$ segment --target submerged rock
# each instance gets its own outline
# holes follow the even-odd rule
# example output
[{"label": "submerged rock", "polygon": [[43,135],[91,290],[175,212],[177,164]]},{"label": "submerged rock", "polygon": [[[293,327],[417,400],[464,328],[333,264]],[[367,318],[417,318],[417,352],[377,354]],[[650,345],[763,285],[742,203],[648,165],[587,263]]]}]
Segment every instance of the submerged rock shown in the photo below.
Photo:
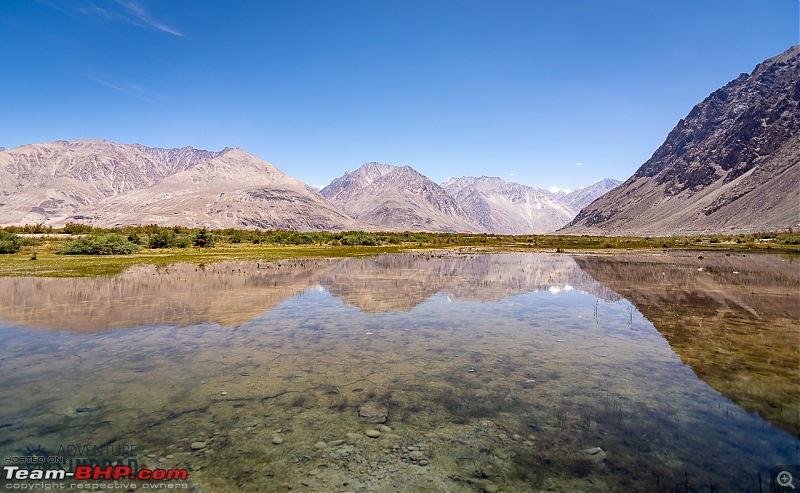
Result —
[{"label": "submerged rock", "polygon": [[374,402],[368,402],[360,406],[358,416],[364,420],[367,424],[380,424],[385,423],[388,415],[388,409],[386,405]]}]

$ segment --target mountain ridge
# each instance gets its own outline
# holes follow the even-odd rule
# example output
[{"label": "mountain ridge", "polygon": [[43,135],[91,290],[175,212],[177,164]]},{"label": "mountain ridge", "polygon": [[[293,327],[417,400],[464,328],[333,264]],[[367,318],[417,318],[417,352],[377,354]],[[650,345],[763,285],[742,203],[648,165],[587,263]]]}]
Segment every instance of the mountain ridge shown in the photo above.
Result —
[{"label": "mountain ridge", "polygon": [[576,213],[546,190],[506,181],[498,177],[477,177],[452,178],[445,183],[443,188],[461,204],[465,211],[487,231],[503,234],[521,234],[542,233],[552,231],[568,223]]},{"label": "mountain ridge", "polygon": [[352,216],[374,227],[387,230],[431,231],[444,232],[484,232],[447,193],[442,187],[409,166],[395,166],[371,162],[334,180],[320,191],[321,195]]},{"label": "mountain ridge", "polygon": [[[401,231],[462,232],[487,232],[499,234],[527,234],[548,232],[566,223],[576,213],[546,190],[488,177],[462,177],[460,184],[482,184],[480,192],[473,190],[457,199],[441,186],[411,167],[368,162],[356,170],[351,170],[319,190],[285,174],[274,166],[238,148],[209,151],[190,147],[174,148],[153,148],[138,144],[121,144],[101,139],[83,139],[26,145],[0,151],[0,225],[43,223],[57,227],[70,222],[79,222],[101,227],[153,224],[219,228],[243,228],[340,231],[353,229]],[[550,209],[559,211],[557,221],[547,222]],[[535,217],[536,203],[543,212]],[[531,214],[514,213],[515,208]],[[493,187],[495,196],[486,191]]]},{"label": "mountain ridge", "polygon": [[680,120],[654,154],[624,183],[584,209],[561,232],[572,234],[635,234],[639,235],[684,234],[786,230],[800,225],[800,203],[797,192],[800,187],[800,44],[757,65],[750,74],[742,74],[695,105],[686,117]]},{"label": "mountain ridge", "polygon": [[[41,223],[60,225],[73,221],[108,227],[136,224],[149,224],[221,227],[258,227],[274,229],[340,230],[357,228],[358,224],[326,202],[317,192],[301,182],[284,174],[272,165],[240,149],[228,148],[218,152],[199,150],[189,147],[169,149],[152,148],[137,144],[118,144],[100,139],[88,139],[28,145],[0,152],[0,219],[4,224]],[[288,207],[292,214],[281,210]]]}]

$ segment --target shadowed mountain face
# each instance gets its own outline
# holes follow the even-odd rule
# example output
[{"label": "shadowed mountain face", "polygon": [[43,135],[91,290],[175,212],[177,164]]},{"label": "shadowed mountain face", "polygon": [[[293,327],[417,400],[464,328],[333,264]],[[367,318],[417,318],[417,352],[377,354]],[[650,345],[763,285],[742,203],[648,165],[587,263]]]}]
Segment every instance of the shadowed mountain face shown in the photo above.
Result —
[{"label": "shadowed mountain face", "polygon": [[670,254],[661,256],[620,255],[576,257],[576,262],[584,272],[633,303],[640,312],[651,321],[679,356],[700,378],[749,412],[757,412],[766,419],[795,435],[800,429],[800,333],[797,328],[800,315],[797,294],[800,290],[800,270],[795,259],[766,255],[727,255],[709,252],[702,260],[695,256]]},{"label": "shadowed mountain face", "polygon": [[745,232],[779,230],[797,226],[800,218],[800,202],[797,195],[800,183],[800,44],[758,65],[751,74],[744,74],[710,95],[679,122],[653,156],[627,181],[581,211],[572,223],[561,231],[579,234],[684,234],[700,232]]},{"label": "shadowed mountain face", "polygon": [[25,146],[0,152],[0,221],[4,224],[44,223],[57,226],[74,221],[105,227],[135,224],[146,224],[277,229],[314,230],[332,230],[355,229],[355,222],[329,204],[315,191],[298,180],[289,177],[273,166],[240,149],[226,149],[218,153],[191,149],[159,149],[136,145],[123,145],[100,140],[71,141],[63,141]]}]

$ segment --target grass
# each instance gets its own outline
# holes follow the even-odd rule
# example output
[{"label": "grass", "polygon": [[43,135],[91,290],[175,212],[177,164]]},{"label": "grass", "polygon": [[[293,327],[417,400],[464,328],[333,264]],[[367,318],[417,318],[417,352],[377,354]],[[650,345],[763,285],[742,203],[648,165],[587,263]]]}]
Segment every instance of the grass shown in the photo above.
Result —
[{"label": "grass", "polygon": [[[538,235],[511,236],[507,235],[436,233],[409,233],[330,232],[302,233],[290,231],[246,231],[230,229],[210,231],[179,227],[167,228],[154,226],[102,229],[69,225],[65,228],[42,231],[35,226],[3,228],[6,232],[16,234],[35,234],[44,236],[19,236],[22,247],[19,252],[0,255],[0,276],[80,277],[116,274],[135,264],[167,265],[179,262],[204,263],[229,260],[254,260],[271,261],[283,259],[318,257],[350,257],[460,247],[474,247],[487,252],[541,250],[567,253],[571,251],[630,249],[682,249],[748,251],[774,251],[800,253],[800,243],[793,232],[749,235],[725,235],[689,237],[621,237]],[[87,236],[118,235],[141,247],[140,252],[124,255],[62,255],[65,246]],[[153,241],[165,237],[186,239],[166,248],[146,248],[154,245],[163,246],[163,242]],[[197,237],[208,238],[207,247],[195,246]]]}]

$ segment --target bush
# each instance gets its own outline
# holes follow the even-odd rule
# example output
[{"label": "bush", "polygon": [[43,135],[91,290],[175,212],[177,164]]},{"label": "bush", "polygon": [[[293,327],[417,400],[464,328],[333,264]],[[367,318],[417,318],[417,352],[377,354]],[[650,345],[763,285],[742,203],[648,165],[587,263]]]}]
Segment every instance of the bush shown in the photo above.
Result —
[{"label": "bush", "polygon": [[65,225],[62,229],[63,233],[72,235],[88,233],[92,231],[93,227],[85,224],[75,223],[70,222]]},{"label": "bush", "polygon": [[159,227],[152,229],[149,235],[148,244],[149,248],[156,249],[177,247],[178,248],[185,248],[189,246],[190,240],[188,236],[181,234],[177,234],[175,230],[179,228],[166,228]]},{"label": "bush", "polygon": [[128,235],[128,240],[133,243],[137,245],[141,245],[142,241],[138,231],[133,230],[135,231],[131,231]]},{"label": "bush", "polygon": [[19,227],[19,232],[30,234],[39,234],[52,233],[53,229],[52,226],[46,226],[41,223],[33,225],[26,225]]},{"label": "bush", "polygon": [[132,254],[139,251],[139,246],[129,241],[127,238],[115,233],[107,233],[103,234],[92,234],[67,242],[59,253],[64,254],[103,255],[122,254]]},{"label": "bush", "polygon": [[6,231],[0,230],[0,254],[12,253],[16,253],[20,250],[21,246],[21,241],[20,237],[12,233]]},{"label": "bush", "polygon": [[213,246],[213,241],[212,236],[206,228],[202,228],[195,235],[193,240],[193,244],[198,247],[209,247]]},{"label": "bush", "polygon": [[342,245],[358,245],[373,246],[378,244],[377,239],[373,236],[368,233],[362,232],[349,232],[342,237],[340,241]]}]

